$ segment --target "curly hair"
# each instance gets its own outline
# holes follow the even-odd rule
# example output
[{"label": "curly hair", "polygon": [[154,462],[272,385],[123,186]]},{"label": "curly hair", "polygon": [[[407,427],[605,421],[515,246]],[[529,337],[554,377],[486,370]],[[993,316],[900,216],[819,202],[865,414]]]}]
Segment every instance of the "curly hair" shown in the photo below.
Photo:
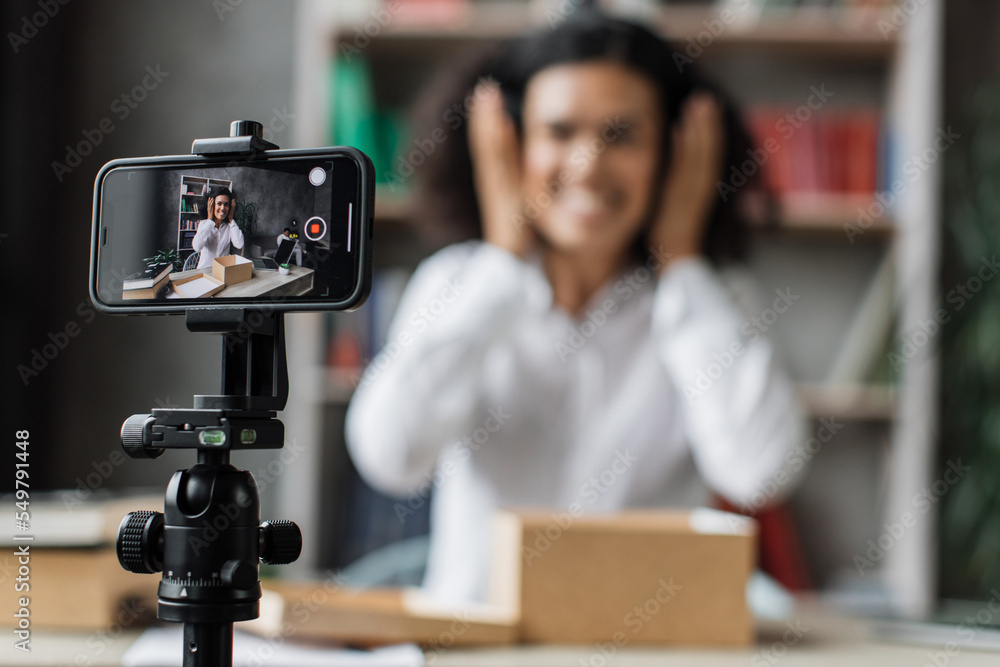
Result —
[{"label": "curly hair", "polygon": [[[709,91],[721,105],[725,132],[724,165],[739,164],[755,146],[731,99],[687,62],[677,64],[673,47],[645,27],[595,11],[578,11],[553,29],[543,28],[511,39],[459,64],[438,78],[414,108],[413,121],[416,137],[434,137],[438,145],[416,172],[415,210],[421,213],[416,221],[435,242],[443,243],[482,237],[481,219],[473,179],[473,170],[465,121],[475,101],[473,90],[480,79],[496,80],[504,96],[506,108],[520,133],[523,102],[529,81],[539,72],[554,65],[590,61],[609,61],[622,64],[642,74],[655,85],[668,129],[678,120],[685,101],[694,91]],[[717,199],[704,232],[702,251],[714,264],[741,259],[746,253],[747,227],[741,200],[747,190],[765,191],[759,173],[734,195]],[[672,131],[663,132],[660,171],[665,174],[671,152]],[[636,240],[635,249],[642,256],[647,252],[644,235]],[[720,165],[719,179],[725,171]]]}]

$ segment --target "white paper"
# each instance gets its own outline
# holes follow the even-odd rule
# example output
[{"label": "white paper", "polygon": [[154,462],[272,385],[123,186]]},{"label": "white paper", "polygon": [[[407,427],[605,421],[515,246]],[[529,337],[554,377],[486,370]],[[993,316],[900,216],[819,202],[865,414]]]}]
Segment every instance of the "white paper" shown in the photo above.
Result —
[{"label": "white paper", "polygon": [[753,520],[744,516],[709,508],[698,507],[689,512],[689,525],[694,532],[702,534],[743,535],[750,535],[753,531]]},{"label": "white paper", "polygon": [[[416,645],[408,644],[386,647],[368,651],[337,648],[318,647],[280,638],[268,639],[236,630],[233,643],[233,667],[261,666],[266,667],[423,667],[425,662],[423,653]],[[139,637],[122,658],[122,667],[182,667],[183,627],[178,624],[174,626],[149,628]]]},{"label": "white paper", "polygon": [[206,277],[203,277],[181,284],[174,283],[173,287],[175,291],[185,298],[197,298],[216,288],[220,285]]}]

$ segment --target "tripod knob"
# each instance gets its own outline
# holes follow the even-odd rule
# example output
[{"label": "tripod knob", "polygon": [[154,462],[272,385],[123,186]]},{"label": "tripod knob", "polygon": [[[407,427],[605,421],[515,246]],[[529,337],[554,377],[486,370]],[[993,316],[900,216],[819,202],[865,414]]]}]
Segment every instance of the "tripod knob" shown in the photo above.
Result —
[{"label": "tripod knob", "polygon": [[117,543],[117,553],[119,561],[123,568],[131,572],[148,574],[161,571],[163,566],[163,551],[164,515],[159,512],[144,510],[129,513],[124,518],[119,527]]},{"label": "tripod knob", "polygon": [[269,520],[262,523],[260,527],[260,560],[265,564],[279,565],[294,562],[301,553],[302,541],[301,531],[294,522],[287,520]]},{"label": "tripod knob", "polygon": [[129,457],[136,459],[153,459],[159,457],[163,452],[163,448],[147,448],[148,444],[152,443],[153,439],[152,428],[156,418],[149,414],[135,414],[128,418],[123,424],[121,431],[122,447]]}]

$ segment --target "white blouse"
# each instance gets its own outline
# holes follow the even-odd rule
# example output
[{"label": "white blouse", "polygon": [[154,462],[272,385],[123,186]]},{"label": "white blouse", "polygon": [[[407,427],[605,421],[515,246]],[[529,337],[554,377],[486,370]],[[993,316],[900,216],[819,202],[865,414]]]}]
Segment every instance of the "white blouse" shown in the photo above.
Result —
[{"label": "white blouse", "polygon": [[711,267],[702,258],[678,259],[662,276],[644,266],[633,266],[598,291],[578,319],[553,305],[551,288],[538,262],[524,261],[488,243],[470,242],[445,248],[421,264],[404,292],[384,349],[367,368],[347,413],[347,445],[359,472],[378,490],[401,497],[395,511],[402,522],[434,492],[429,562],[424,584],[430,593],[450,601],[487,600],[492,514],[497,507],[545,506],[557,513],[607,512],[629,507],[695,506],[707,502],[709,488],[740,505],[756,507],[790,492],[802,471],[789,464],[805,433],[792,384],[775,362],[772,345],[742,316]]},{"label": "white blouse", "polygon": [[244,248],[244,237],[242,231],[233,220],[217,228],[213,219],[206,219],[199,222],[196,233],[192,241],[193,250],[201,252],[197,268],[200,269],[212,267],[214,259],[228,255],[230,243],[238,249]]}]

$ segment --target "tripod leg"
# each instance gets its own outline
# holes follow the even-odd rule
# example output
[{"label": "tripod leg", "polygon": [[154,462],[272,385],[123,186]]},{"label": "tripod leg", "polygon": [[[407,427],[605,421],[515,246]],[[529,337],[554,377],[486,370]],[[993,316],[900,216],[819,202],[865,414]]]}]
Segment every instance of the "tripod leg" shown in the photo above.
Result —
[{"label": "tripod leg", "polygon": [[232,667],[233,623],[200,623],[184,622],[183,627],[183,635],[184,649],[183,667]]}]

